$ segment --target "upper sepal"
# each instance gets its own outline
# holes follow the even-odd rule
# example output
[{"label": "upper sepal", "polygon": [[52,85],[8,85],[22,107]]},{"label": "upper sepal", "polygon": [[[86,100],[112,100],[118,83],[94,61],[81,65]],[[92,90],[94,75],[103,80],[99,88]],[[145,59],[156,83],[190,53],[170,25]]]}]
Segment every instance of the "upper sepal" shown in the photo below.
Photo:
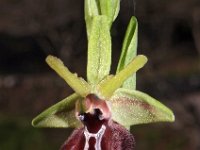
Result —
[{"label": "upper sepal", "polygon": [[72,128],[81,126],[81,122],[76,118],[75,113],[75,104],[77,101],[82,99],[77,93],[73,94],[61,101],[47,109],[40,114],[32,120],[32,125],[35,127],[48,127],[65,128],[72,127]]},{"label": "upper sepal", "polygon": [[113,120],[125,126],[126,127],[130,127],[131,125],[142,124],[157,122],[173,122],[175,119],[173,112],[167,107],[155,99],[148,95],[139,91],[133,90],[123,89],[121,88],[116,91],[112,97],[110,101],[111,105],[112,117]]},{"label": "upper sepal", "polygon": [[94,16],[92,23],[91,34],[89,38],[88,45],[88,52],[87,71],[87,79],[89,83],[94,85],[97,84],[104,78],[108,75],[110,71],[111,61],[111,40],[109,28],[107,18],[106,16],[96,16],[95,18]]}]

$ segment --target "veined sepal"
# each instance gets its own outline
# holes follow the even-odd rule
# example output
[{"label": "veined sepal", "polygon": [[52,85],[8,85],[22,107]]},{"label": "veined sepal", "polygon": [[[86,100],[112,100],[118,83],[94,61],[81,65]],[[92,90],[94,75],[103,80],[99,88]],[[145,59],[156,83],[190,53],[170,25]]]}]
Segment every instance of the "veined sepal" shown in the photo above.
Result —
[{"label": "veined sepal", "polygon": [[80,121],[77,118],[75,114],[75,106],[76,102],[83,99],[81,96],[75,93],[66,98],[54,105],[50,107],[44,111],[32,120],[32,125],[35,127],[42,127],[61,128],[69,128],[67,127],[75,128],[79,127],[82,125]]},{"label": "veined sepal", "polygon": [[120,88],[120,89],[116,90],[114,94],[109,101],[111,105],[112,119],[117,122],[128,128],[133,125],[142,124],[144,124],[156,122],[172,122],[176,119],[173,113],[170,109],[160,102],[148,95],[144,93],[139,91]]},{"label": "veined sepal", "polygon": [[108,75],[110,71],[111,61],[111,41],[110,30],[108,25],[107,16],[102,16],[96,16],[93,18],[91,30],[91,34],[89,38],[88,45],[88,53],[87,72],[87,81],[91,84],[95,85],[99,83],[104,77]]}]

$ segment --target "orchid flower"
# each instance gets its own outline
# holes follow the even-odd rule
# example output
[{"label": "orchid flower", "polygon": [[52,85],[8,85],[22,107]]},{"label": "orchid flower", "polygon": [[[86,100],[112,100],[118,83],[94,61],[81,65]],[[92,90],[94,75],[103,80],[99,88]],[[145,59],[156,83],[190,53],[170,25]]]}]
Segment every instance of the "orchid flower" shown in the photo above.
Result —
[{"label": "orchid flower", "polygon": [[144,66],[147,61],[147,57],[143,55],[137,55],[137,46],[138,24],[137,19],[133,16],[130,20],[122,46],[122,50],[117,69],[115,74],[110,74],[112,46],[110,29],[111,30],[112,24],[118,15],[120,8],[120,0],[85,0],[85,18],[87,31],[88,47],[87,70],[87,81],[80,77],[75,73],[70,72],[60,59],[54,56],[49,55],[46,59],[46,61],[51,68],[59,74],[74,91],[74,93],[46,110],[33,119],[32,126],[37,127],[76,128],[72,134],[60,149],[63,150],[87,150],[91,149],[100,150],[130,150],[134,148],[135,142],[133,136],[129,131],[131,125],[143,124],[157,122],[173,122],[175,118],[173,112],[159,101],[140,91],[136,90],[136,72]]}]

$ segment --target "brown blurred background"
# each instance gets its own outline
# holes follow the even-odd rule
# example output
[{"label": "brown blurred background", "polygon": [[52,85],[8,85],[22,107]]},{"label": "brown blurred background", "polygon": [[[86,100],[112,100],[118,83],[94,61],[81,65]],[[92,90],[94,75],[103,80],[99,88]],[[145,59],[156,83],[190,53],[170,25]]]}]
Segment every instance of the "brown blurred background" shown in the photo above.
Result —
[{"label": "brown blurred background", "polygon": [[[83,0],[0,0],[0,150],[55,150],[59,148],[71,131],[71,129],[36,129],[31,126],[31,122],[32,118],[45,109],[70,94],[72,91],[64,81],[60,78],[45,64],[44,59],[49,53],[60,57],[71,70],[85,77],[85,73],[87,52],[87,41],[85,31],[83,8]],[[139,0],[135,2],[131,0],[121,0],[122,9],[119,16],[113,26],[112,32],[113,40],[113,73],[119,57],[122,42],[126,27],[131,15],[136,15],[139,22],[139,44],[138,53],[142,53],[148,56],[149,61],[145,68],[138,73],[138,84],[137,89],[145,92],[155,97],[168,106],[173,110],[176,116],[176,123],[162,123],[147,125],[140,125],[132,127],[131,130],[135,136],[137,143],[137,150],[200,150],[200,64],[199,60],[200,52],[200,0],[163,0]]]}]

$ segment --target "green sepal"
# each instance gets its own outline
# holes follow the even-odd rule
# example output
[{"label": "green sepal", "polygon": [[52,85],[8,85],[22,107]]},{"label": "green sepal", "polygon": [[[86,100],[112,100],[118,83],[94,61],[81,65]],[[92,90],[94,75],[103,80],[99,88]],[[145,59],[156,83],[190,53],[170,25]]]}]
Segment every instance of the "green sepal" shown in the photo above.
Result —
[{"label": "green sepal", "polygon": [[115,91],[116,90],[121,87],[125,80],[135,73],[146,64],[147,60],[147,57],[143,55],[138,55],[124,68],[114,76],[109,78],[106,82],[102,82],[98,85],[97,89],[98,88],[100,95],[106,99],[108,99],[112,96]]},{"label": "green sepal", "polygon": [[132,125],[143,124],[157,122],[173,122],[175,119],[173,112],[167,107],[155,99],[148,95],[139,91],[126,89],[121,88],[121,89],[116,90],[116,91],[109,102],[110,102],[110,104],[112,115],[112,119],[126,127],[130,127]]},{"label": "green sepal", "polygon": [[75,104],[77,100],[79,100],[83,99],[82,97],[75,93],[54,105],[44,111],[32,120],[32,125],[35,127],[45,127],[66,128],[70,127],[72,128],[79,127],[81,126],[81,122],[76,118],[75,113]]},{"label": "green sepal", "polygon": [[[126,65],[130,63],[132,59],[136,56],[137,52],[138,33],[138,24],[137,19],[133,16],[130,21],[126,32],[122,47],[122,50],[120,58],[117,69],[117,72],[121,71]],[[136,89],[136,74],[134,74],[126,80],[121,87],[134,90]]]},{"label": "green sepal", "polygon": [[59,59],[56,57],[49,55],[46,59],[46,61],[50,67],[58,73],[60,77],[62,77],[74,91],[83,97],[89,94],[91,89],[90,85],[86,82],[83,78],[77,77],[77,74],[74,74],[70,72],[66,66],[64,66],[63,62]]},{"label": "green sepal", "polygon": [[88,54],[87,73],[87,79],[89,83],[94,85],[100,82],[104,77],[108,75],[110,71],[111,61],[111,40],[109,28],[107,18],[106,16],[97,16],[93,18],[91,33],[88,43]]}]

